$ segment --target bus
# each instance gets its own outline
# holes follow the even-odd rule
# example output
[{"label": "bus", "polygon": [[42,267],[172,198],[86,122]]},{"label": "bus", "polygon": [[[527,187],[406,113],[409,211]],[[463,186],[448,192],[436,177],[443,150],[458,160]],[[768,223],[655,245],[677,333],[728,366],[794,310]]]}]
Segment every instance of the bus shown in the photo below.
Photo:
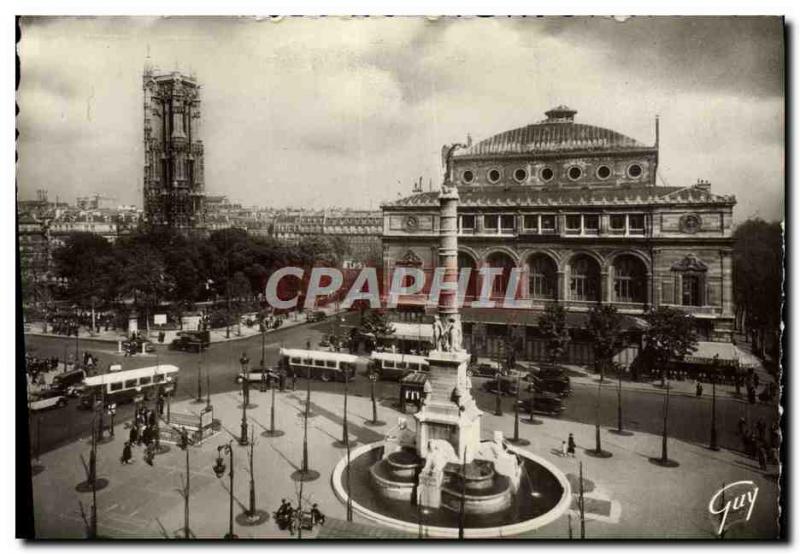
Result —
[{"label": "bus", "polygon": [[302,378],[308,375],[315,379],[320,379],[325,382],[336,380],[345,381],[345,371],[349,381],[356,373],[356,364],[359,358],[355,355],[333,352],[310,350],[281,348],[279,352],[281,367],[286,370],[288,375],[295,375]]},{"label": "bus", "polygon": [[392,380],[399,380],[409,373],[429,370],[429,366],[426,358],[421,356],[387,352],[372,352],[370,357],[371,363],[371,370],[379,374],[381,379]]},{"label": "bus", "polygon": [[106,403],[119,403],[133,400],[140,395],[146,399],[159,390],[166,394],[174,393],[177,383],[177,375],[179,368],[173,365],[160,365],[102,374],[86,378],[83,382],[85,388],[81,403],[85,407],[92,407],[97,399],[105,395]]}]

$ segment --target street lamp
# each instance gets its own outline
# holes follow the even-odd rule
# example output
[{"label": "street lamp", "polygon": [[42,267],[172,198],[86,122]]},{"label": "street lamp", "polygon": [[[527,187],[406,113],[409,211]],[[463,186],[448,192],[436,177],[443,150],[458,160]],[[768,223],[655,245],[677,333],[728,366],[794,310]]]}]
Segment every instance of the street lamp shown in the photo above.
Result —
[{"label": "street lamp", "polygon": [[495,405],[495,409],[494,416],[502,416],[503,414],[501,404],[501,372],[499,368],[495,375],[496,383]]},{"label": "street lamp", "polygon": [[712,403],[711,418],[710,441],[709,447],[711,450],[718,451],[719,449],[717,438],[716,415],[716,392],[715,388],[716,384],[719,361],[719,355],[717,354],[713,357],[711,377],[712,389]]},{"label": "street lamp", "polygon": [[292,475],[292,479],[302,482],[315,480],[319,477],[319,473],[314,470],[308,468],[308,422],[310,410],[310,396],[311,392],[310,385],[311,376],[310,365],[307,369],[306,383],[307,384],[305,408],[303,415],[304,424],[303,427],[303,438],[302,461],[301,469],[295,471]]},{"label": "street lamp", "polygon": [[270,413],[270,428],[262,433],[262,436],[269,437],[278,437],[283,436],[284,432],[275,428],[275,396],[277,384],[273,383],[270,387],[271,396]]},{"label": "street lamp", "polygon": [[183,538],[188,540],[191,536],[189,521],[189,505],[190,483],[190,473],[189,450],[189,446],[193,444],[193,442],[189,437],[188,432],[185,427],[182,427],[180,433],[179,444],[179,448],[185,451],[186,457],[186,481],[183,493],[184,501],[184,521]]},{"label": "street lamp", "polygon": [[234,472],[233,449],[231,445],[232,441],[217,447],[218,452],[218,456],[215,463],[212,468],[215,475],[220,478],[224,475],[226,467],[222,456],[226,453],[229,455],[229,462],[230,466],[229,471],[230,482],[229,491],[229,531],[224,538],[229,540],[238,538],[234,533],[233,502],[234,504]]},{"label": "street lamp", "polygon": [[386,424],[382,421],[378,420],[377,413],[376,390],[376,384],[379,378],[379,373],[373,369],[369,374],[370,386],[370,392],[372,408],[372,421],[364,422],[372,426],[381,426]]},{"label": "street lamp", "polygon": [[110,425],[110,437],[113,438],[114,436],[114,421],[116,413],[116,403],[112,403],[107,406],[108,414],[111,420]]},{"label": "street lamp", "polygon": [[[530,444],[529,440],[519,437],[519,422],[520,400],[521,374],[518,373],[517,378],[514,411],[514,437],[507,442],[520,446],[525,446]],[[531,413],[533,413],[533,405],[531,405]]]},{"label": "street lamp", "polygon": [[249,401],[249,376],[247,370],[247,364],[250,362],[245,352],[239,360],[242,367],[242,410],[241,433],[239,444],[245,447],[248,443],[248,426],[246,412]]}]

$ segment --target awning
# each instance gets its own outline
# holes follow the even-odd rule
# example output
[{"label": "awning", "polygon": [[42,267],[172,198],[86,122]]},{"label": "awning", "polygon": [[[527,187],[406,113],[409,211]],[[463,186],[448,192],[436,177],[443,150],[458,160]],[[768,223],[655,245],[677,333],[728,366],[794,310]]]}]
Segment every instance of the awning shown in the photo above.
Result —
[{"label": "awning", "polygon": [[425,340],[432,343],[433,337],[433,328],[431,324],[421,323],[393,322],[391,324],[395,331],[388,337],[404,340]]},{"label": "awning", "polygon": [[713,363],[715,356],[718,356],[720,366],[738,366],[742,368],[757,367],[760,363],[758,358],[736,346],[735,344],[727,342],[718,342],[698,341],[695,352],[685,357],[685,362],[708,365]]},{"label": "awning", "polygon": [[[544,314],[543,310],[519,308],[462,308],[461,313],[464,322],[536,327],[540,317]],[[588,319],[588,313],[566,311],[565,318],[567,327],[582,329],[586,327]],[[646,329],[647,324],[643,319],[628,315],[622,315],[622,328],[629,331]]]}]

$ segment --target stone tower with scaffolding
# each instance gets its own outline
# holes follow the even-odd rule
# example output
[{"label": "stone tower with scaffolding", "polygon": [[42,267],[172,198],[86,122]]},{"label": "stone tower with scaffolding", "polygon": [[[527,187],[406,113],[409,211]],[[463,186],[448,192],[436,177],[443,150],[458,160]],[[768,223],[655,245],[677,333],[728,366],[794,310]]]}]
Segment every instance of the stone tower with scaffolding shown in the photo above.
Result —
[{"label": "stone tower with scaffolding", "polygon": [[154,68],[148,58],[143,73],[144,111],[144,159],[143,198],[145,224],[151,228],[165,228],[185,234],[203,229],[205,208],[204,165],[203,143],[200,139],[200,88],[194,76],[175,71],[171,72],[161,72]]}]

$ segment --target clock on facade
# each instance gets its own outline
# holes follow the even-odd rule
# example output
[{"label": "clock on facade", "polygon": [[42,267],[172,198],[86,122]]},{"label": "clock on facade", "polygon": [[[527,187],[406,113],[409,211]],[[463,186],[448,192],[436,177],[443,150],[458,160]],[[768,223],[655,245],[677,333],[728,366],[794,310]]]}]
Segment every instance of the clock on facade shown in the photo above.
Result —
[{"label": "clock on facade", "polygon": [[412,215],[410,215],[406,217],[405,221],[405,225],[408,230],[416,230],[419,226],[419,222],[417,217]]}]

